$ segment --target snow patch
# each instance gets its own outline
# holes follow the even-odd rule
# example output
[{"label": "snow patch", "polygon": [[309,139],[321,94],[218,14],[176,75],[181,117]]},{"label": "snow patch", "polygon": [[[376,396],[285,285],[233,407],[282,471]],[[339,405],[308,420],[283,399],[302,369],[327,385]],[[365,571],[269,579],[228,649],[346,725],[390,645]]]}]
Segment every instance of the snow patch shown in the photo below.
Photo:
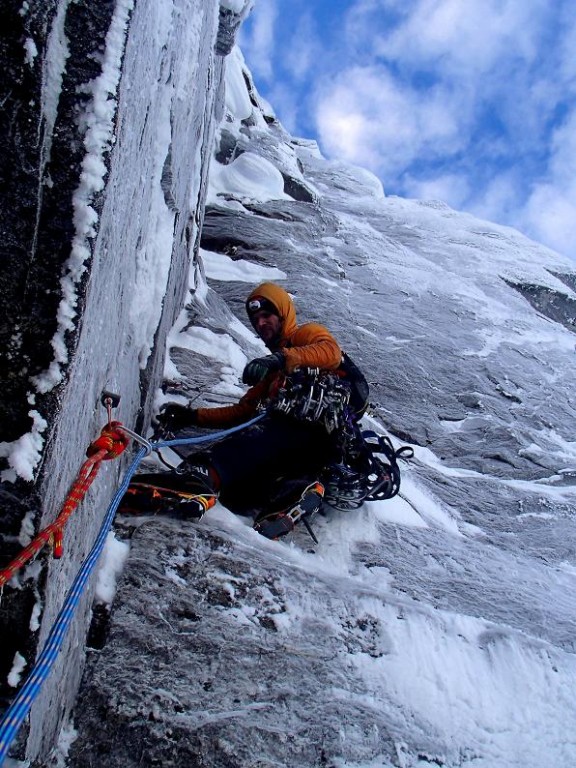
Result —
[{"label": "snow patch", "polygon": [[222,165],[213,160],[209,176],[208,203],[218,204],[220,195],[228,197],[233,197],[243,202],[265,202],[278,199],[293,200],[290,196],[284,193],[284,180],[280,171],[268,160],[252,152],[245,152],[227,165]]},{"label": "snow patch", "polygon": [[38,50],[36,44],[32,38],[27,38],[24,43],[25,57],[25,62],[28,66],[32,67],[36,58],[38,54]]},{"label": "snow patch", "polygon": [[151,187],[152,194],[149,235],[136,254],[136,269],[135,282],[130,311],[130,321],[135,345],[139,352],[139,361],[141,368],[145,368],[153,348],[155,335],[163,309],[163,303],[170,270],[173,247],[175,215],[167,206],[161,184],[164,162],[169,152],[172,139],[171,114],[171,106],[173,87],[166,86],[163,92],[161,105],[157,106],[157,131],[154,149],[154,166]]},{"label": "snow patch", "polygon": [[[168,346],[169,350],[175,347],[185,349],[222,363],[221,372],[221,382],[213,387],[214,392],[235,397],[243,396],[244,389],[238,385],[239,378],[247,362],[247,357],[236,342],[227,334],[218,334],[206,328],[193,326],[179,332],[178,327],[185,327],[187,320],[186,312],[184,310],[180,318],[180,322],[175,325],[168,337]],[[177,377],[182,378],[179,372]],[[173,363],[171,365],[177,370]]]},{"label": "snow patch", "polygon": [[285,272],[275,267],[268,267],[241,259],[235,260],[226,255],[201,249],[200,253],[204,266],[206,277],[217,281],[231,281],[253,283],[278,280],[284,280],[288,277]]},{"label": "snow patch", "polygon": [[43,609],[43,605],[39,598],[37,600],[32,611],[29,624],[30,631],[34,633],[40,628],[40,620],[42,613]]},{"label": "snow patch", "polygon": [[125,542],[119,541],[115,536],[114,531],[108,533],[101,558],[101,564],[98,573],[95,591],[95,602],[110,606],[113,602],[117,585],[118,578],[122,571],[129,553],[129,545]]},{"label": "snow patch", "polygon": [[220,5],[222,8],[230,10],[237,14],[241,14],[245,9],[249,10],[253,5],[254,0],[220,0]]},{"label": "snow patch", "polygon": [[3,470],[1,474],[2,481],[15,482],[18,477],[30,482],[34,480],[34,472],[41,459],[44,442],[43,434],[49,425],[37,411],[33,410],[27,414],[34,420],[31,432],[24,434],[14,442],[0,442],[0,457],[7,458],[10,469]]},{"label": "snow patch", "polygon": [[23,672],[27,663],[24,657],[18,652],[16,652],[14,658],[12,668],[7,678],[8,685],[14,688],[18,687]]},{"label": "snow patch", "polygon": [[226,109],[229,114],[238,121],[250,118],[254,110],[246,84],[243,72],[244,62],[242,55],[236,46],[226,58],[225,103]]},{"label": "snow patch", "polygon": [[68,757],[71,747],[78,737],[78,733],[74,727],[72,722],[68,721],[61,727],[53,757],[51,764],[51,768],[65,768],[68,764]]},{"label": "snow patch", "polygon": [[366,502],[367,507],[375,517],[383,522],[390,523],[419,528],[425,528],[429,527],[422,517],[417,511],[411,503],[404,499],[397,496],[392,499],[382,501]]},{"label": "snow patch", "polygon": [[27,546],[30,542],[35,534],[35,527],[34,523],[36,515],[35,511],[29,510],[25,515],[22,521],[18,538],[18,540],[22,547]]}]

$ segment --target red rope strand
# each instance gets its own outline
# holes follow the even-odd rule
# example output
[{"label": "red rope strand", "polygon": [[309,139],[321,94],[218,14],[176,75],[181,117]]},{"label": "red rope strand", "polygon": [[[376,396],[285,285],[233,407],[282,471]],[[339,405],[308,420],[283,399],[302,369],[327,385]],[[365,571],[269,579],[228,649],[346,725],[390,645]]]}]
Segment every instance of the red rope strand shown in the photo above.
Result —
[{"label": "red rope strand", "polygon": [[77,477],[66,498],[61,511],[55,521],[39,532],[33,539],[4,569],[0,570],[0,589],[27,563],[35,557],[48,542],[52,544],[54,558],[59,559],[63,553],[63,531],[68,520],[85,496],[96,476],[102,461],[116,458],[124,451],[128,444],[130,438],[121,431],[121,422],[113,421],[103,428],[100,435],[89,447],[86,452],[88,458],[81,467]]}]

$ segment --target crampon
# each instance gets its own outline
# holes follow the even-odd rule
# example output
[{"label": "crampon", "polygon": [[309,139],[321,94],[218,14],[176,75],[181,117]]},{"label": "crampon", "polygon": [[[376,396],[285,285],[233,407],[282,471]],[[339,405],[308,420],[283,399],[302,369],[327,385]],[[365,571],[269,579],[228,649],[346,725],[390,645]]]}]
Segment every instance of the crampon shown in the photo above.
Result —
[{"label": "crampon", "polygon": [[297,502],[285,510],[272,513],[263,513],[258,516],[254,524],[253,528],[268,539],[277,539],[292,532],[297,523],[302,520],[313,539],[318,542],[309,524],[309,520],[321,507],[324,495],[324,487],[322,483],[316,481],[308,485]]}]

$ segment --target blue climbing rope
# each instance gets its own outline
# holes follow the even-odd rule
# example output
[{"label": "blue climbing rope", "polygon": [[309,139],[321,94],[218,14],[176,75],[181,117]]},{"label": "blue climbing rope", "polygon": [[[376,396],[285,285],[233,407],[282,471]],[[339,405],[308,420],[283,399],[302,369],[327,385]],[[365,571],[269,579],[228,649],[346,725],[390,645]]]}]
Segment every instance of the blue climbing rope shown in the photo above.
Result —
[{"label": "blue climbing rope", "polygon": [[4,715],[0,723],[0,766],[3,764],[8,752],[31,708],[33,702],[50,673],[63,644],[68,629],[89,577],[97,564],[103,549],[116,512],[132,478],[144,457],[152,450],[156,451],[162,448],[208,443],[244,429],[261,420],[265,414],[261,414],[250,421],[217,433],[196,437],[146,443],[138,451],[126,472],[117,491],[108,508],[95,543],[80,568],[66,596],[61,609],[31,672]]},{"label": "blue climbing rope", "polygon": [[189,445],[199,444],[207,442],[213,442],[234,433],[245,429],[263,419],[267,413],[262,413],[252,419],[237,426],[226,429],[219,432],[197,437],[168,440],[151,443],[153,450],[158,450],[167,447],[175,447]]}]

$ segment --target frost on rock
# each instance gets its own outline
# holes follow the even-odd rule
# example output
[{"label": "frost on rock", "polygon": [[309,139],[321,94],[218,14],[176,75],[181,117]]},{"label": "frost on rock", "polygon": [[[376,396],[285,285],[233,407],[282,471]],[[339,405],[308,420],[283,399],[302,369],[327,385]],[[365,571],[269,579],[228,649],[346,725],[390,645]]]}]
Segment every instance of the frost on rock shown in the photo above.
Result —
[{"label": "frost on rock", "polygon": [[87,87],[91,100],[80,120],[85,127],[84,145],[86,154],[83,160],[79,185],[72,198],[74,213],[73,222],[75,231],[70,258],[65,266],[61,286],[63,297],[57,314],[58,328],[52,342],[56,357],[47,374],[41,373],[33,379],[39,392],[46,393],[61,381],[63,374],[59,366],[68,363],[68,354],[63,338],[66,332],[74,331],[78,298],[77,293],[78,285],[87,268],[87,262],[92,254],[89,242],[97,233],[98,214],[94,208],[94,197],[104,189],[107,167],[103,157],[111,148],[117,104],[116,93],[120,79],[122,58],[128,21],[135,0],[118,0],[106,38],[102,61],[102,71]]},{"label": "frost on rock", "polygon": [[101,558],[96,587],[95,590],[95,600],[107,606],[112,604],[116,590],[117,582],[118,578],[121,573],[129,553],[129,544],[125,542],[120,541],[115,537],[114,532],[110,532],[107,537],[106,542]]},{"label": "frost on rock", "polygon": [[212,197],[210,202],[217,202],[219,195],[230,196],[240,200],[248,202],[253,200],[266,201],[276,199],[290,199],[284,192],[284,182],[280,171],[270,162],[258,155],[246,151],[231,163],[224,166],[215,166],[211,181]]},{"label": "frost on rock", "polygon": [[[197,253],[216,114],[222,111],[223,59],[215,53],[219,8],[218,0],[150,0],[101,3],[31,0],[2,7],[6,38],[4,72],[1,173],[0,216],[3,234],[0,282],[7,312],[0,330],[0,371],[3,399],[0,457],[0,524],[4,565],[17,555],[31,537],[55,519],[85,459],[86,449],[99,434],[107,416],[100,402],[103,389],[122,395],[114,417],[136,430],[146,431],[164,365],[166,335],[182,307],[188,270]],[[6,647],[0,663],[0,695],[8,702],[16,692],[6,683],[16,651],[32,663],[38,644],[44,642],[74,577],[95,538],[129,456],[129,451],[115,462],[106,462],[77,513],[66,524],[64,556],[56,562],[43,554],[4,588],[0,629]],[[72,704],[80,680],[94,582],[89,582],[53,672],[36,697],[20,744],[29,761],[43,760]]]},{"label": "frost on rock", "polygon": [[13,482],[19,477],[27,481],[33,481],[35,470],[39,464],[45,439],[43,435],[48,425],[45,419],[36,411],[32,410],[29,415],[33,423],[32,431],[22,436],[12,443],[0,443],[0,456],[7,458],[10,469],[2,471],[1,476],[3,482]]},{"label": "frost on rock", "polygon": [[219,24],[215,50],[219,56],[225,56],[229,54],[235,43],[237,33],[242,22],[253,7],[254,0],[220,0]]},{"label": "frost on rock", "polygon": [[[200,765],[210,768],[283,765],[298,766],[532,768],[574,765],[576,750],[567,737],[574,721],[576,611],[570,596],[576,586],[576,482],[573,303],[576,280],[574,264],[514,232],[432,202],[385,197],[378,181],[364,171],[322,158],[315,143],[289,136],[259,96],[237,48],[224,59],[215,54],[217,23],[228,34],[251,3],[177,3],[140,1],[134,5],[117,95],[119,115],[105,189],[98,193],[99,159],[84,167],[96,196],[105,197],[82,224],[98,228],[80,339],[46,462],[46,515],[52,515],[102,414],[97,403],[104,383],[122,391],[121,418],[148,426],[151,407],[171,400],[196,406],[229,403],[244,391],[239,376],[246,361],[266,352],[245,321],[244,302],[252,281],[279,279],[295,298],[299,319],[325,323],[371,381],[372,414],[364,425],[414,447],[415,460],[403,463],[401,496],[345,513],[326,508],[313,522],[319,543],[314,545],[303,528],[281,541],[264,540],[249,523],[217,505],[196,525],[159,518],[119,517],[116,526],[131,548],[120,578],[115,555],[98,592],[106,603],[116,591],[110,623],[91,658],[74,715],[75,739],[67,756],[68,766]],[[68,543],[69,559],[49,564],[49,590],[40,595],[43,560],[20,575],[18,584],[30,610],[20,617],[27,633],[44,635],[118,480],[114,468],[95,487]],[[88,607],[72,627],[69,644],[30,719],[29,756],[42,757],[58,732],[79,678]],[[7,518],[11,546],[31,533],[38,518],[35,499]],[[58,65],[78,56],[77,38],[53,34]],[[40,404],[25,400],[26,430],[15,416],[7,445],[29,431]],[[61,296],[53,261],[36,260],[53,295]],[[19,40],[36,39],[39,53],[31,67],[19,43],[23,72],[37,71],[43,48],[30,29]],[[2,680],[21,681],[16,651],[12,648]],[[207,156],[214,140],[208,209],[200,210],[207,188]],[[5,345],[12,355],[27,332],[16,326]],[[74,284],[60,322],[74,322]],[[43,190],[48,197],[63,187],[56,175]],[[11,510],[15,499],[5,483],[2,492]],[[217,136],[211,115],[223,114]]]},{"label": "frost on rock", "polygon": [[[71,766],[96,762],[106,749],[108,766],[136,766],[135,754],[146,764],[171,760],[191,764],[200,759],[208,766],[261,764],[300,765],[394,765],[400,743],[408,766],[419,766],[418,755],[426,754],[433,763],[459,767],[462,754],[474,754],[486,765],[536,766],[552,756],[560,765],[565,752],[563,735],[575,713],[571,693],[576,667],[570,655],[479,618],[437,610],[403,596],[373,563],[367,570],[353,570],[338,535],[339,520],[317,525],[323,539],[315,553],[306,554],[305,532],[291,546],[259,540],[256,533],[217,510],[212,521],[184,529],[171,521],[148,522],[138,528],[107,646],[93,663],[77,709],[78,738],[70,752]],[[106,701],[105,743],[98,734],[98,710]],[[357,527],[355,542],[361,543],[363,530]]]}]

